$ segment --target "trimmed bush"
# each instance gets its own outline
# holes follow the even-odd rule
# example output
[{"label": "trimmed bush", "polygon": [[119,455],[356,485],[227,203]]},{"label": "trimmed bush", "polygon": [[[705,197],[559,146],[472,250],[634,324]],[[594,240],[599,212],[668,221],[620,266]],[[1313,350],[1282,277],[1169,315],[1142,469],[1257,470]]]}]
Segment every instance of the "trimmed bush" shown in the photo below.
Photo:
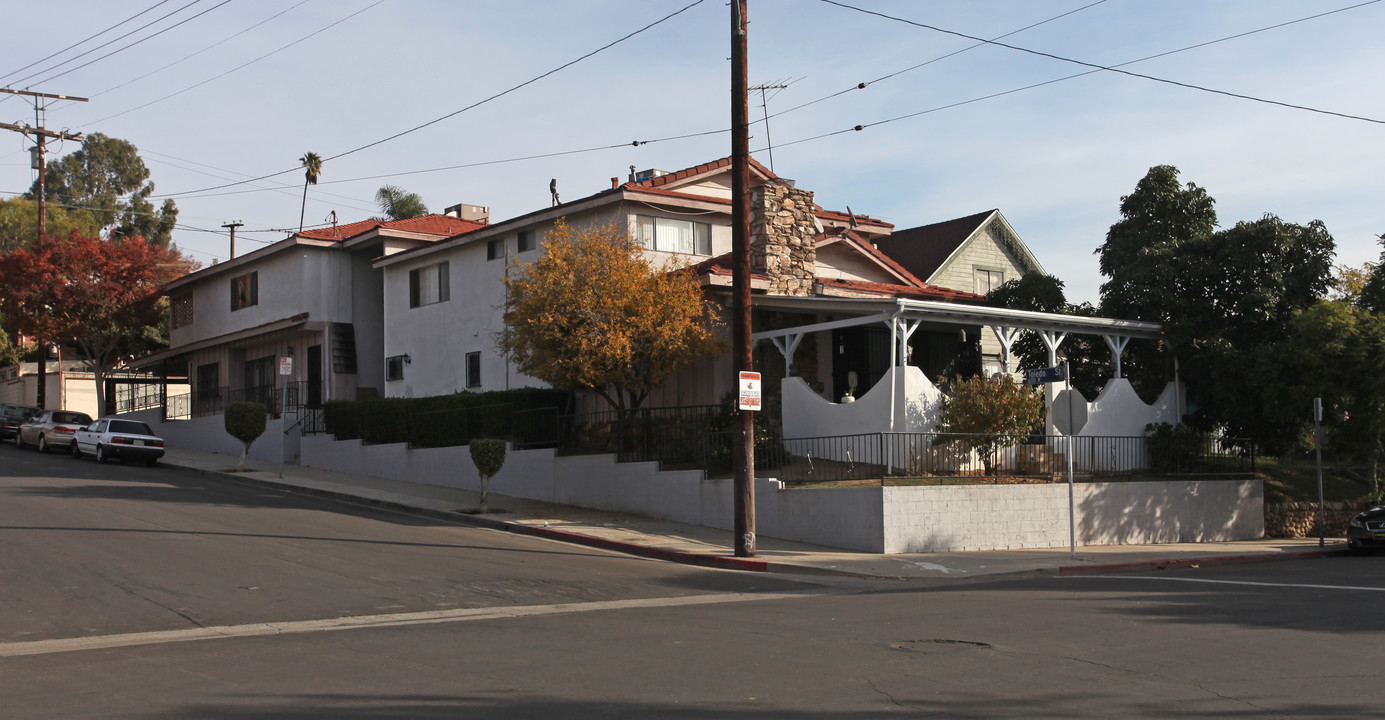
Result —
[{"label": "trimmed bush", "polygon": [[479,507],[481,513],[487,512],[488,485],[491,478],[499,472],[503,466],[506,458],[507,443],[503,440],[478,438],[472,440],[470,444],[470,452],[472,459],[480,474],[481,484]]},{"label": "trimmed bush", "polygon": [[242,442],[243,446],[237,470],[243,470],[244,461],[250,447],[256,439],[263,434],[267,426],[267,410],[264,404],[256,402],[232,402],[226,406],[224,414],[224,426],[229,435]]}]

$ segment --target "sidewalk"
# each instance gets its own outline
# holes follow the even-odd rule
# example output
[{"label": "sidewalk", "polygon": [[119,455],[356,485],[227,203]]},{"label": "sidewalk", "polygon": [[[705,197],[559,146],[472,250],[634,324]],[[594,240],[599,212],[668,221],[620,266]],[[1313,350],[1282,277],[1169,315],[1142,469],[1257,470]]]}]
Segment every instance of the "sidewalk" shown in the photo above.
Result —
[{"label": "sidewalk", "polygon": [[565,541],[637,555],[701,566],[755,571],[900,579],[958,579],[1024,574],[1073,574],[1151,570],[1156,568],[1270,561],[1346,553],[1346,546],[1339,538],[1320,548],[1316,539],[1267,539],[1236,542],[1078,547],[1075,559],[1067,548],[885,555],[838,549],[765,537],[757,538],[757,558],[734,558],[731,532],[638,516],[552,504],[491,494],[489,514],[475,514],[479,492],[335,472],[286,463],[281,479],[277,463],[247,459],[245,472],[235,473],[237,457],[169,447],[163,463],[236,482],[276,486],[300,492],[443,519],[452,522]]}]

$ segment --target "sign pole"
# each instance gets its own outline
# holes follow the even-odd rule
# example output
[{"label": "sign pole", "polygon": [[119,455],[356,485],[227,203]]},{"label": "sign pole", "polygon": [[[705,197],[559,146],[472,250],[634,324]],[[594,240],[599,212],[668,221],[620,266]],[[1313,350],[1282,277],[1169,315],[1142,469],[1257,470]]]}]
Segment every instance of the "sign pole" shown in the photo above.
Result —
[{"label": "sign pole", "polygon": [[1313,404],[1315,431],[1314,435],[1316,459],[1316,467],[1319,507],[1319,543],[1320,547],[1325,545],[1325,517],[1321,449],[1321,432],[1320,425],[1322,417],[1322,403],[1320,397],[1314,399]]},{"label": "sign pole", "polygon": [[[1070,427],[1067,436],[1067,464],[1069,511],[1070,539],[1070,557],[1076,560],[1075,523],[1074,462],[1075,443],[1074,439],[1075,429]],[[1073,408],[1073,396],[1069,362],[1065,361],[1064,366],[1064,376],[1067,393],[1070,417],[1076,417]]]}]

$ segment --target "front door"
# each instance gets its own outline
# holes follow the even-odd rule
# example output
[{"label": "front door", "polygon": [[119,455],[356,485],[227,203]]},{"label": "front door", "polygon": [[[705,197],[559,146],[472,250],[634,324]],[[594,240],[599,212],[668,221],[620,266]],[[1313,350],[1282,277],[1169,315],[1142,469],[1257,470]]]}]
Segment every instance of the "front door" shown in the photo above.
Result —
[{"label": "front door", "polygon": [[321,345],[312,345],[307,348],[307,381],[306,404],[308,408],[317,408],[322,405],[323,395],[323,361]]},{"label": "front door", "polygon": [[271,411],[275,410],[274,396],[274,373],[275,356],[270,356],[245,362],[245,382],[244,389],[246,401],[263,403]]}]

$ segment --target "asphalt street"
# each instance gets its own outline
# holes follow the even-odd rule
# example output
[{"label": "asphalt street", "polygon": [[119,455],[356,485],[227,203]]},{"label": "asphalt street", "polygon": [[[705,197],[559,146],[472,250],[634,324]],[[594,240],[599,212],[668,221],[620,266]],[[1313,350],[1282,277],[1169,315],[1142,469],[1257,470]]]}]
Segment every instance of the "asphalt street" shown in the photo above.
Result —
[{"label": "asphalt street", "polygon": [[465,717],[1108,718],[1222,717],[1379,718],[1379,668],[1385,661],[1385,557],[1342,557],[1117,575],[940,582],[898,582],[775,576],[693,568],[243,486],[169,468],[105,465],[5,447],[0,445],[0,711],[4,718],[446,718]]}]

